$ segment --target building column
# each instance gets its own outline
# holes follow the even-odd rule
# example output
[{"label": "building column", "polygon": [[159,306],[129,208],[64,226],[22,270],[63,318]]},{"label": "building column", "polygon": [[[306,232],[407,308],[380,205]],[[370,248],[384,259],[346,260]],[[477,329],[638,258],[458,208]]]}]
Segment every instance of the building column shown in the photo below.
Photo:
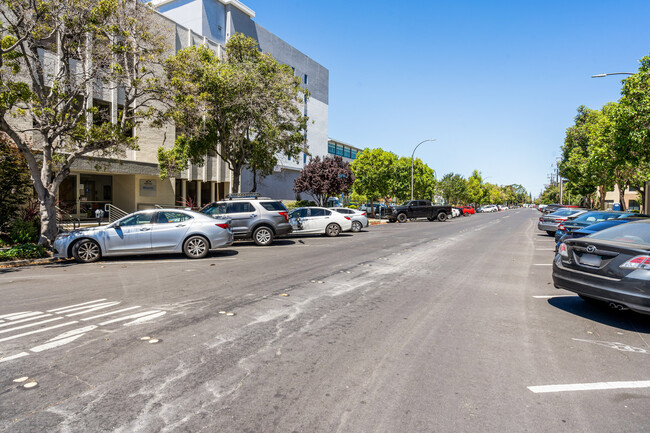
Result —
[{"label": "building column", "polygon": [[196,203],[195,203],[199,208],[201,205],[201,183],[203,183],[199,180],[196,180],[196,192],[197,190],[196,197]]},{"label": "building column", "polygon": [[212,202],[216,201],[215,196],[215,189],[216,183],[214,182],[210,182],[210,202]]},{"label": "building column", "polygon": [[183,179],[182,178],[181,187],[181,194],[182,206],[185,207],[186,200],[187,186],[187,180]]}]

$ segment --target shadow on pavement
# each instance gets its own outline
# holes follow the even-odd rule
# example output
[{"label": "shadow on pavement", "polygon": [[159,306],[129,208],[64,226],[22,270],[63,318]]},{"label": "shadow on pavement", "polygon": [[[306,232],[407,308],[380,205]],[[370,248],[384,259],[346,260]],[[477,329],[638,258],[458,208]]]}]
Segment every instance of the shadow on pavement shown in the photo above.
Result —
[{"label": "shadow on pavement", "polygon": [[635,332],[650,334],[650,316],[637,313],[630,311],[619,311],[611,309],[605,302],[593,301],[586,301],[577,296],[569,296],[567,297],[558,297],[549,299],[548,303],[554,307],[583,318],[609,326],[620,329]]}]

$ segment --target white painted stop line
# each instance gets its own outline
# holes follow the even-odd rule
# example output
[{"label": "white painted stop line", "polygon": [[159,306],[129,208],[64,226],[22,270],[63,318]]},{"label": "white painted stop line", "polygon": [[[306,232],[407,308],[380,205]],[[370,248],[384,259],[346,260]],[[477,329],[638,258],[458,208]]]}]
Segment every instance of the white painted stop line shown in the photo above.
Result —
[{"label": "white painted stop line", "polygon": [[627,389],[650,388],[650,381],[621,381],[617,382],[601,382],[593,383],[571,384],[532,386],[526,387],[534,393],[551,393],[560,392],[581,391],[604,390]]}]

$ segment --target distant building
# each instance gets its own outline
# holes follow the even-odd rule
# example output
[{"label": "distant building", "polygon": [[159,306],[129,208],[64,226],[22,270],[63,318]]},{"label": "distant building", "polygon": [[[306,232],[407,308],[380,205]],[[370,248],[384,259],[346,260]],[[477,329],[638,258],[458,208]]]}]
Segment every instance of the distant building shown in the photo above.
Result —
[{"label": "distant building", "polygon": [[361,149],[349,144],[335,139],[329,138],[328,143],[327,154],[329,155],[340,156],[346,161],[350,162],[356,159],[358,154],[361,152]]}]

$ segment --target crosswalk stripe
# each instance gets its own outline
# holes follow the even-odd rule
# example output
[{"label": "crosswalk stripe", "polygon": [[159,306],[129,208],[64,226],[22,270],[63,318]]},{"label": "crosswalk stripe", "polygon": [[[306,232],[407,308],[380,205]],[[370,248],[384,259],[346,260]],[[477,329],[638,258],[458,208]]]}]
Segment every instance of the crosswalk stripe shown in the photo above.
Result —
[{"label": "crosswalk stripe", "polygon": [[142,312],[127,316],[110,320],[105,322],[100,323],[101,326],[121,321],[138,318],[144,316],[152,314],[157,313],[160,311],[158,310],[151,310],[153,311]]},{"label": "crosswalk stripe", "polygon": [[78,312],[71,314],[67,314],[66,317],[72,317],[74,316],[86,314],[95,311],[111,307],[117,305],[121,303],[120,301],[113,301],[115,302],[111,302],[104,304],[100,304],[91,308]]},{"label": "crosswalk stripe", "polygon": [[12,320],[22,319],[28,317],[34,316],[36,315],[43,314],[43,312],[37,311],[33,312],[28,312],[17,315],[12,315],[11,317],[7,317],[8,320]]},{"label": "crosswalk stripe", "polygon": [[23,319],[12,322],[7,322],[0,324],[0,327],[4,327],[14,325],[16,324],[39,319],[52,316],[52,314],[44,314],[42,315],[36,316]]},{"label": "crosswalk stripe", "polygon": [[73,324],[78,323],[78,321],[72,321],[66,323],[60,324],[53,326],[32,331],[7,337],[0,339],[0,342],[8,341],[14,339],[29,335],[30,335],[47,331],[65,326],[67,326]]},{"label": "crosswalk stripe", "polygon": [[109,312],[101,314],[86,318],[80,319],[83,321],[93,320],[94,319],[111,315],[131,310],[139,308],[142,308],[139,306],[132,306],[134,307],[130,307],[119,310]]},{"label": "crosswalk stripe", "polygon": [[17,313],[6,314],[1,316],[0,315],[0,319],[8,319],[13,316],[24,314],[30,312],[19,312]]},{"label": "crosswalk stripe", "polygon": [[92,301],[61,307],[55,309],[47,310],[47,312],[57,312],[71,308],[79,306],[91,304],[99,302],[105,301],[108,299],[104,298],[101,298],[103,299],[99,299]]},{"label": "crosswalk stripe", "polygon": [[28,355],[30,354],[26,352],[22,352],[15,355],[10,356],[2,358],[0,358],[0,363],[23,357]]},{"label": "crosswalk stripe", "polygon": [[26,328],[39,325],[46,323],[63,319],[62,317],[57,317],[38,322],[18,326],[13,328],[5,329],[0,330],[0,334],[6,333],[9,332],[13,332],[13,331]]}]

